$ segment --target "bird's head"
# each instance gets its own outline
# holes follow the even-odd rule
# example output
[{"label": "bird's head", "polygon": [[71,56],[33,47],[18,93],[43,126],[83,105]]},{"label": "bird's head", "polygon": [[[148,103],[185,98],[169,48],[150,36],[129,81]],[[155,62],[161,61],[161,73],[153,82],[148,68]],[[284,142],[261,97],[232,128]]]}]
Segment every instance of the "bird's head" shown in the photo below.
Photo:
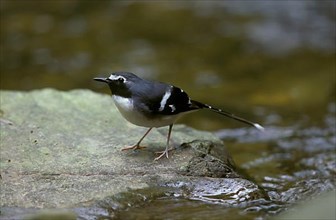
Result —
[{"label": "bird's head", "polygon": [[131,93],[130,89],[134,86],[137,81],[141,80],[141,78],[140,78],[134,74],[129,72],[116,72],[111,74],[108,78],[104,78],[98,77],[93,79],[100,82],[102,82],[107,83],[113,95],[118,95],[124,97],[130,97]]}]

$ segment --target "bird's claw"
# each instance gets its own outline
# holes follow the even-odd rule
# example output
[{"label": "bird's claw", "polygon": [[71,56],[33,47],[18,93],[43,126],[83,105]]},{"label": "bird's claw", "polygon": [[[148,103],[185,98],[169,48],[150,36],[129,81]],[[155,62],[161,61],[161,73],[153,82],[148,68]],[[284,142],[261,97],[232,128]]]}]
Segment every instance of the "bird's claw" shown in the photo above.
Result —
[{"label": "bird's claw", "polygon": [[161,154],[159,156],[154,159],[154,161],[156,161],[163,157],[165,155],[168,160],[169,156],[169,151],[173,150],[173,148],[169,148],[168,150],[167,147],[164,151],[154,152],[157,154]]}]

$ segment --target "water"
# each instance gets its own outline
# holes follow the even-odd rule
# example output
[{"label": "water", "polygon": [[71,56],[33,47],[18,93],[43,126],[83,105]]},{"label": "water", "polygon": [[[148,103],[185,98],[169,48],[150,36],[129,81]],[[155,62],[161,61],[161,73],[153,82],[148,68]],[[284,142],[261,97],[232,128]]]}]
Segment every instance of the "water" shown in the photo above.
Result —
[{"label": "water", "polygon": [[[227,206],[227,195],[217,195],[211,199],[178,191],[171,194],[158,196],[147,201],[118,211],[115,218],[151,219],[159,216],[166,219],[264,219],[291,208],[296,202],[315,197],[323,192],[335,189],[335,146],[336,142],[335,119],[335,1],[284,1],[268,3],[262,1],[214,2],[210,3],[200,2],[189,3],[185,2],[127,2],[103,1],[92,4],[88,1],[51,1],[43,2],[33,1],[1,1],[1,56],[0,61],[1,89],[28,90],[51,87],[63,90],[87,88],[100,92],[110,93],[106,88],[94,82],[92,78],[108,74],[112,71],[123,70],[132,71],[144,77],[170,82],[181,87],[195,99],[227,110],[264,125],[267,131],[257,136],[256,131],[229,119],[225,119],[208,111],[199,112],[187,116],[180,121],[198,129],[214,131],[224,142],[236,163],[241,173],[264,189],[268,198],[232,207]],[[109,216],[109,211],[105,209],[96,212],[91,209],[79,208],[75,211],[83,216]]]}]

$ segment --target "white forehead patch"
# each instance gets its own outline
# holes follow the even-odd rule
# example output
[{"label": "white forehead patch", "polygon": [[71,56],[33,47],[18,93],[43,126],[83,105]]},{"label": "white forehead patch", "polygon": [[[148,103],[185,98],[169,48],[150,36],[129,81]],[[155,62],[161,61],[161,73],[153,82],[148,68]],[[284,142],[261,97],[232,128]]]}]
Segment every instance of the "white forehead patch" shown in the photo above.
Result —
[{"label": "white forehead patch", "polygon": [[109,77],[110,80],[116,80],[123,79],[124,83],[125,82],[127,81],[125,77],[118,75],[111,74]]}]

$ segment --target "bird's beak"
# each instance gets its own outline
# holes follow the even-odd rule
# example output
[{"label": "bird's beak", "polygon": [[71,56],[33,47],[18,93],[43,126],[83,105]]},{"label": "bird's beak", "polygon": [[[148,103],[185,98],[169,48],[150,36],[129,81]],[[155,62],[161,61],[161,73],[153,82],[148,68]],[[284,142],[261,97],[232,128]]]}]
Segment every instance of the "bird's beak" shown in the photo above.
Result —
[{"label": "bird's beak", "polygon": [[107,78],[94,78],[95,81],[98,81],[107,83],[108,82]]}]

